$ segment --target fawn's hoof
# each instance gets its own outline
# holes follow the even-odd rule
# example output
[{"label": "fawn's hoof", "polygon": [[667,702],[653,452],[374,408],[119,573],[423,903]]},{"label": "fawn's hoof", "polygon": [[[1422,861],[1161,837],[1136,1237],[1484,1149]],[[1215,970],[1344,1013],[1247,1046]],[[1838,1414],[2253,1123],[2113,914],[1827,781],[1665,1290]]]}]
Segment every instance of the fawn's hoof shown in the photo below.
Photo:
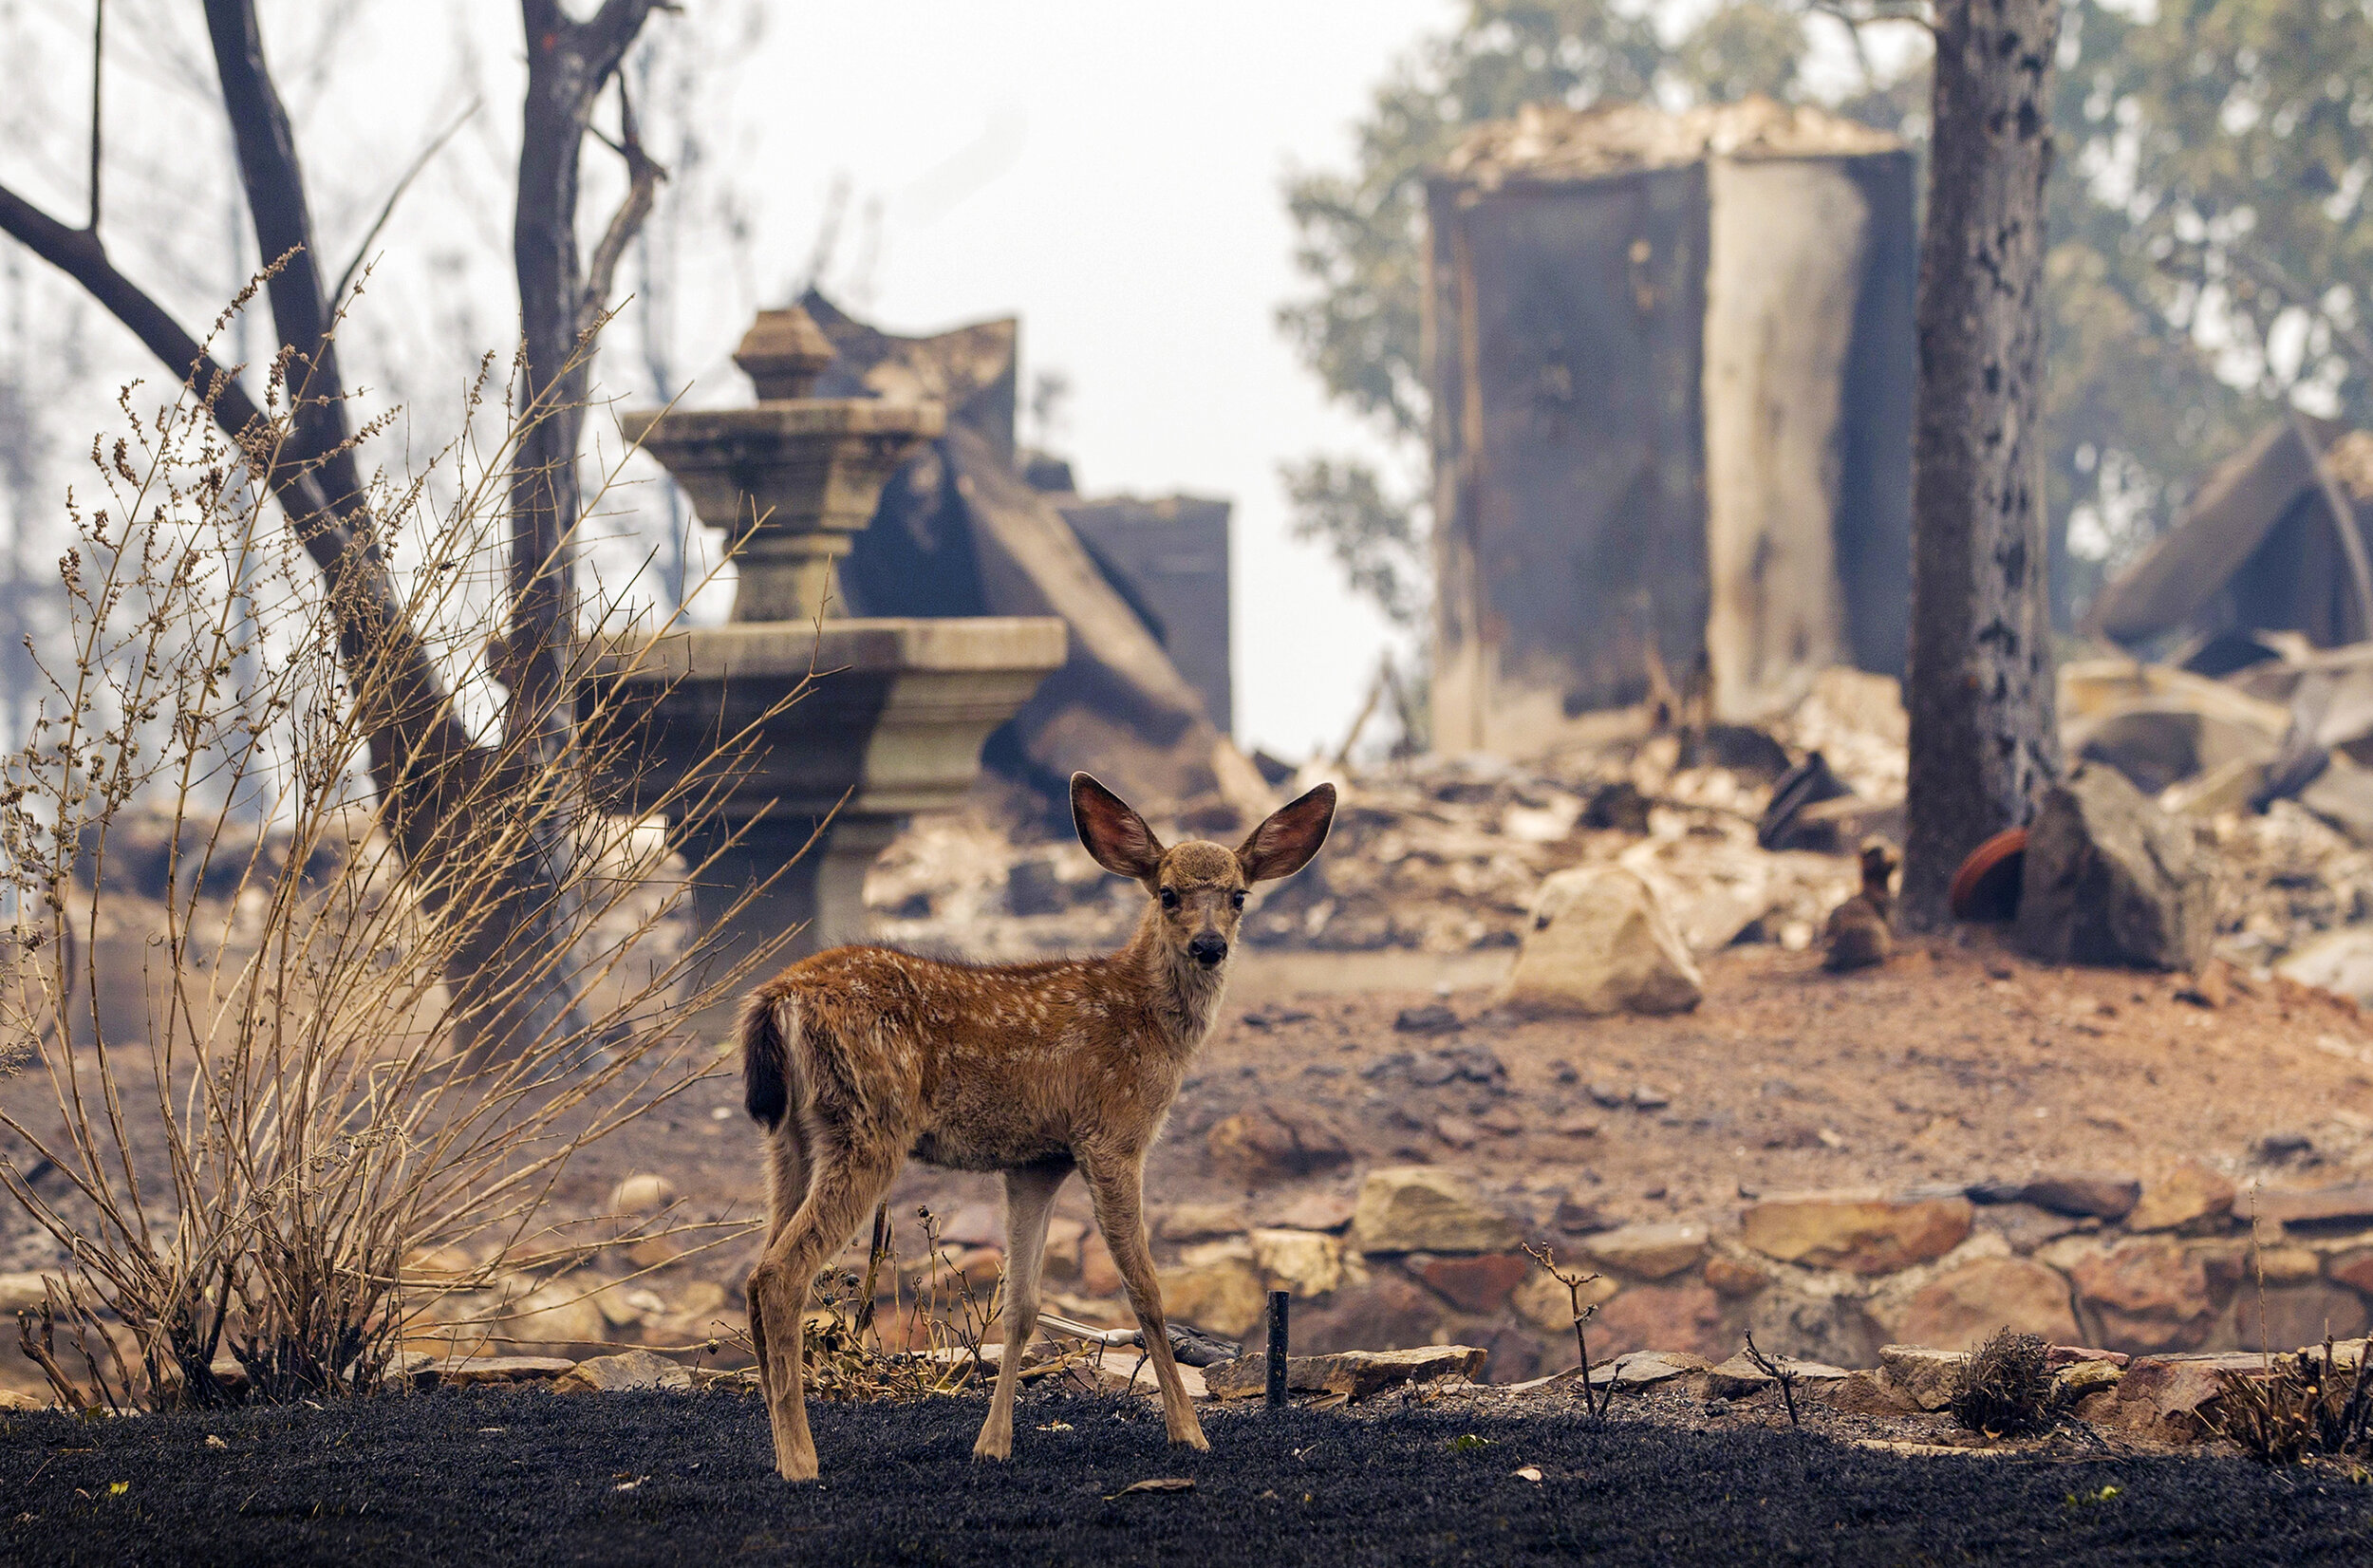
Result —
[{"label": "fawn's hoof", "polygon": [[795,1483],[813,1481],[818,1478],[818,1463],[815,1455],[812,1452],[804,1455],[794,1453],[788,1456],[778,1456],[777,1471],[783,1480]]},{"label": "fawn's hoof", "polygon": [[973,1451],[973,1458],[978,1462],[1005,1462],[1011,1458],[1011,1436],[993,1442],[988,1436],[984,1435],[976,1442]]},{"label": "fawn's hoof", "polygon": [[1169,1440],[1173,1445],[1184,1446],[1199,1451],[1208,1451],[1209,1444],[1201,1430],[1197,1428],[1182,1433],[1171,1433]]}]

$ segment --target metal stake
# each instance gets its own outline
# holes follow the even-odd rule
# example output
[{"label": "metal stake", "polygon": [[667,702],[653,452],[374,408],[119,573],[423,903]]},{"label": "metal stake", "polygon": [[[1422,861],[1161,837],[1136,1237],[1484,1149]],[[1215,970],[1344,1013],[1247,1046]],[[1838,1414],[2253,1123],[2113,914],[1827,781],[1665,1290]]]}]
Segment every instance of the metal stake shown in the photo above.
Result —
[{"label": "metal stake", "polygon": [[1267,1336],[1265,1401],[1268,1408],[1274,1409],[1283,1409],[1287,1403],[1287,1372],[1289,1292],[1274,1289],[1267,1295]]}]

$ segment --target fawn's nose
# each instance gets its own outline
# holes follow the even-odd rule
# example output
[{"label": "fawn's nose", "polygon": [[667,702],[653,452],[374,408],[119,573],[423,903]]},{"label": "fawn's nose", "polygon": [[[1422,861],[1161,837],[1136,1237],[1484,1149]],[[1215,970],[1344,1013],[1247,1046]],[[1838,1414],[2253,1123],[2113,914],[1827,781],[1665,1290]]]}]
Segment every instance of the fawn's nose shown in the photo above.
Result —
[{"label": "fawn's nose", "polygon": [[1212,931],[1197,934],[1188,943],[1188,952],[1205,967],[1216,966],[1226,957],[1227,943],[1224,938]]}]

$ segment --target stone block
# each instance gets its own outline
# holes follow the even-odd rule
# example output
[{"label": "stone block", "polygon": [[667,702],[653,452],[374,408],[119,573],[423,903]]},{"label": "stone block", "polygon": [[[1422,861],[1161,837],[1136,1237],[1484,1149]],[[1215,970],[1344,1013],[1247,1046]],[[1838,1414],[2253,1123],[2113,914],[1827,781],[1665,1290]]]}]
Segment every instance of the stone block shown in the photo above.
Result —
[{"label": "stone block", "polygon": [[1339,1133],[1316,1112],[1263,1104],[1233,1113],[1212,1126],[1205,1142],[1216,1167],[1224,1173],[1251,1186],[1314,1175],[1346,1165],[1352,1156]]},{"label": "stone block", "polygon": [[1344,1247],[1340,1239],[1323,1232],[1282,1228],[1263,1228],[1251,1231],[1249,1239],[1254,1260],[1275,1288],[1287,1289],[1299,1297],[1327,1295],[1342,1285],[1345,1276]]},{"label": "stone block", "polygon": [[1169,1242],[1191,1242],[1239,1235],[1249,1228],[1248,1218],[1238,1205],[1224,1204],[1184,1204],[1165,1207],[1160,1211],[1153,1227],[1155,1238]]},{"label": "stone block", "polygon": [[2195,1161],[2186,1161],[2145,1185],[2138,1203],[2123,1220],[2127,1230],[2139,1233],[2173,1230],[2188,1225],[2221,1219],[2231,1212],[2237,1192],[2233,1183],[2219,1173]]},{"label": "stone block", "polygon": [[1644,1285],[1622,1291],[1609,1301],[1586,1328],[1594,1357],[1628,1350],[1685,1351],[1712,1360],[1726,1356],[1737,1347],[1726,1324],[1721,1299],[1701,1281]]},{"label": "stone block", "polygon": [[[1452,1376],[1473,1380],[1483,1372],[1487,1353],[1480,1347],[1450,1345],[1387,1351],[1353,1351],[1319,1356],[1288,1356],[1286,1367],[1287,1385],[1290,1391],[1341,1393],[1357,1400],[1394,1386],[1427,1383]],[[1223,1400],[1258,1397],[1265,1391],[1266,1356],[1247,1355],[1205,1369],[1204,1382],[1212,1395]]]},{"label": "stone block", "polygon": [[1967,1353],[1922,1346],[1897,1344],[1883,1346],[1879,1352],[1880,1371],[1888,1387],[1921,1410],[1940,1410],[1950,1401],[1961,1368],[1969,1358]]},{"label": "stone block", "polygon": [[2132,1361],[2107,1397],[2086,1402],[2087,1420],[2159,1441],[2182,1444],[2195,1442],[2205,1435],[2215,1405],[2224,1393],[2224,1372],[2256,1372],[2264,1369],[2263,1357],[2247,1353],[2206,1356],[2144,1356]]},{"label": "stone block", "polygon": [[1512,1291],[1535,1271],[1533,1261],[1522,1253],[1491,1253],[1412,1260],[1419,1278],[1461,1310],[1477,1314],[1495,1313],[1507,1303]]},{"label": "stone block", "polygon": [[1158,1271],[1166,1316],[1173,1321],[1186,1323],[1225,1337],[1241,1338],[1260,1324],[1266,1307],[1266,1278],[1249,1257],[1226,1257],[1197,1264]]},{"label": "stone block", "polygon": [[2036,1335],[2052,1343],[2071,1342],[2080,1334],[2071,1305],[2069,1280],[2045,1264],[2015,1258],[1980,1258],[1943,1272],[1912,1296],[1897,1331],[1906,1342],[1955,1351],[1974,1350],[1999,1329]]},{"label": "stone block", "polygon": [[1364,1253],[1433,1252],[1476,1253],[1512,1250],[1522,1241],[1522,1233],[1513,1220],[1485,1205],[1458,1176],[1433,1167],[1400,1167],[1373,1171],[1363,1184],[1355,1205],[1352,1233],[1355,1246]]},{"label": "stone block", "polygon": [[2125,1217],[2137,1204],[2142,1185],[2131,1177],[2092,1172],[2062,1172],[2040,1175],[2026,1183],[2020,1195],[2024,1201],[2063,1215],[2091,1216],[2113,1222]]},{"label": "stone block", "polygon": [[1671,1014],[1694,1008],[1703,996],[1703,980],[1682,938],[1649,885],[1635,873],[1616,867],[1588,867],[1556,872],[1536,891],[1530,924],[1513,969],[1494,1003],[1521,1016],[1600,1016],[1617,1013]]},{"label": "stone block", "polygon": [[1695,1265],[1708,1255],[1708,1234],[1704,1225],[1688,1223],[1657,1223],[1628,1225],[1590,1236],[1580,1245],[1595,1263],[1647,1280],[1662,1279]]},{"label": "stone block", "polygon": [[2115,769],[2099,765],[2079,767],[2063,782],[2046,788],[2028,831],[2016,931],[2020,947],[2043,961],[2195,971],[2208,959],[2214,920],[2214,867],[2197,848],[2189,826],[2171,818]]},{"label": "stone block", "polygon": [[1868,1275],[1888,1274],[1945,1255],[1970,1235],[1974,1208],[1961,1197],[1888,1198],[1872,1191],[1791,1195],[1766,1199],[1749,1205],[1744,1217],[1743,1239],[1747,1247],[1782,1261]]},{"label": "stone block", "polygon": [[2143,1353],[2193,1349],[2205,1339],[2214,1310],[2206,1266],[2201,1256],[2168,1239],[2148,1236],[2076,1258],[2069,1272],[2082,1306],[2097,1316],[2101,1325],[2100,1342],[2110,1348]]},{"label": "stone block", "polygon": [[[1510,1296],[1510,1303],[1521,1317],[1544,1333],[1561,1336],[1571,1335],[1575,1293],[1548,1274],[1537,1271],[1517,1285]],[[1579,1301],[1585,1308],[1610,1300],[1619,1292],[1616,1283],[1601,1276],[1585,1280],[1579,1291]]]}]

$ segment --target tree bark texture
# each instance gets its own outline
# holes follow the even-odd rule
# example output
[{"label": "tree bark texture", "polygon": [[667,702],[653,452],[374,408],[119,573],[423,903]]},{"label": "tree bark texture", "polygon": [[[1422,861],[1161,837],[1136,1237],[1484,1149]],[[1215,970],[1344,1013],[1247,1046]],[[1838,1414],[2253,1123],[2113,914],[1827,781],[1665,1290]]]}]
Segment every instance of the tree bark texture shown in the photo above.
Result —
[{"label": "tree bark texture", "polygon": [[1949,883],[1967,853],[1994,831],[2027,821],[2037,788],[2058,771],[2041,437],[2045,184],[2051,156],[2049,121],[2060,0],[1943,0],[1938,9],[1928,214],[1922,239],[1916,312],[1919,360],[1915,417],[1913,611],[1907,679],[1910,739],[1904,910],[1908,924],[1931,929],[1946,922]]}]

